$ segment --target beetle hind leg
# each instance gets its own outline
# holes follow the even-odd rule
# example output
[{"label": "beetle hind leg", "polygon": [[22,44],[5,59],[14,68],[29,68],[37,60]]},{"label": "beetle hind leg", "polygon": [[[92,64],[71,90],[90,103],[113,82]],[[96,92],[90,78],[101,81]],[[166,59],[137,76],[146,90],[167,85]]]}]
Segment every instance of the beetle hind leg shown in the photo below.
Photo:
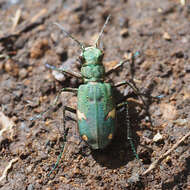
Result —
[{"label": "beetle hind leg", "polygon": [[64,154],[65,151],[66,153],[66,146],[65,146],[66,144],[68,132],[68,128],[67,130],[65,126],[66,124],[65,110],[66,111],[70,111],[68,112],[75,113],[76,115],[76,110],[72,108],[67,106],[63,106],[63,121],[62,119],[63,125],[63,143],[61,149],[61,151],[58,157],[56,162],[50,172],[49,172],[47,176],[49,177],[52,173],[57,167],[61,159],[63,154]]},{"label": "beetle hind leg", "polygon": [[127,139],[129,142],[132,150],[137,160],[141,160],[139,158],[139,156],[136,151],[135,148],[132,137],[131,132],[130,122],[129,113],[128,108],[129,110],[128,106],[128,102],[126,101],[124,102],[123,102],[117,105],[117,108],[124,107],[125,109],[125,122],[127,126]]}]

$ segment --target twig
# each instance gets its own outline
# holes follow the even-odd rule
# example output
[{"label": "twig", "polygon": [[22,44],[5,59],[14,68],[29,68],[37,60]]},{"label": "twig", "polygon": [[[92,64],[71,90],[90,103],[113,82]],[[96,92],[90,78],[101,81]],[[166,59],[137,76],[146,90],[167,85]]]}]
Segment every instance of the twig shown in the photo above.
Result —
[{"label": "twig", "polygon": [[178,141],[173,145],[171,149],[170,149],[165,153],[158,158],[158,160],[154,161],[149,167],[142,175],[145,175],[157,167],[159,163],[162,163],[160,162],[164,159],[174,150],[187,138],[190,136],[190,131]]},{"label": "twig", "polygon": [[14,37],[19,37],[22,33],[27,32],[31,30],[39,25],[44,23],[47,18],[48,18],[55,13],[60,6],[59,2],[58,5],[49,10],[50,9],[46,10],[48,9],[43,9],[34,16],[31,20],[27,20],[23,22],[23,23],[18,26],[18,30],[15,32],[9,33],[2,36],[0,34],[0,42],[6,41],[8,39]]},{"label": "twig", "polygon": [[21,9],[18,9],[16,12],[15,17],[13,19],[13,23],[11,31],[14,32],[14,31],[20,20],[21,16]]},{"label": "twig", "polygon": [[3,172],[2,176],[0,178],[0,182],[5,178],[7,177],[8,171],[12,168],[12,164],[13,164],[18,161],[18,158],[13,158],[15,159],[12,159],[6,167],[4,171]]}]

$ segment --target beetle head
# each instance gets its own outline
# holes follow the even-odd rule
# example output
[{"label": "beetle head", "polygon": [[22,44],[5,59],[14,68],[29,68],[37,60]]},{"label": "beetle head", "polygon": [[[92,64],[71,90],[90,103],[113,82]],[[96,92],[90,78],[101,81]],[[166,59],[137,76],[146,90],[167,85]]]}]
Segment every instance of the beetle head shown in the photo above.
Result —
[{"label": "beetle head", "polygon": [[82,63],[86,64],[84,65],[96,64],[100,64],[102,63],[103,55],[104,55],[103,52],[99,49],[93,46],[89,47],[86,47],[82,53],[81,55],[81,59]]}]

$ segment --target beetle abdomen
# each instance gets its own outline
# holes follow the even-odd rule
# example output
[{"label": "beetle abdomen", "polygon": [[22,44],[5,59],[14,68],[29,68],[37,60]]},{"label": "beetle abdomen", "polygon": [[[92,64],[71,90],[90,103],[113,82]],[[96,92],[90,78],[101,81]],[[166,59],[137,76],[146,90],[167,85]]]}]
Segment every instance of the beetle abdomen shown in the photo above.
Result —
[{"label": "beetle abdomen", "polygon": [[115,106],[112,95],[111,86],[111,85],[107,83],[95,82],[90,82],[88,83],[80,86],[78,92],[78,103],[77,114],[78,120],[79,132],[82,138],[94,149],[101,149],[107,146],[113,137],[115,129]]}]

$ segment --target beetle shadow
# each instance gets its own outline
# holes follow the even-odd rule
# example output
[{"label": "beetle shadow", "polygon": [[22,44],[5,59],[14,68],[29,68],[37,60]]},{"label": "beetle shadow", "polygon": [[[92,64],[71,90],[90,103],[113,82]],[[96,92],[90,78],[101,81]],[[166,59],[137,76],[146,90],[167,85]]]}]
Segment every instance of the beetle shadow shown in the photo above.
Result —
[{"label": "beetle shadow", "polygon": [[165,190],[174,189],[176,185],[180,190],[180,185],[182,189],[182,186],[187,183],[189,174],[190,174],[190,157],[187,157],[185,160],[185,167],[183,168],[186,168],[173,176],[173,180],[172,181],[164,182],[162,185],[162,189]]},{"label": "beetle shadow", "polygon": [[[135,159],[135,155],[130,144],[129,140],[127,139],[128,135],[127,132],[126,113],[124,107],[122,107],[117,113],[117,119],[116,124],[117,126],[115,135],[111,143],[105,149],[101,150],[92,150],[92,155],[95,160],[101,165],[111,169],[115,169],[125,165],[130,161]],[[140,139],[136,132],[136,131],[140,129],[138,127],[142,120],[146,116],[145,112],[141,117],[135,108],[139,106],[133,102],[128,101],[128,106],[130,125],[130,131],[135,150],[136,150],[139,144]],[[134,97],[134,94],[128,95],[129,96],[124,96],[116,89],[115,88],[113,93],[117,96],[115,96],[119,101],[115,103],[120,103],[125,101],[130,97]]]}]

